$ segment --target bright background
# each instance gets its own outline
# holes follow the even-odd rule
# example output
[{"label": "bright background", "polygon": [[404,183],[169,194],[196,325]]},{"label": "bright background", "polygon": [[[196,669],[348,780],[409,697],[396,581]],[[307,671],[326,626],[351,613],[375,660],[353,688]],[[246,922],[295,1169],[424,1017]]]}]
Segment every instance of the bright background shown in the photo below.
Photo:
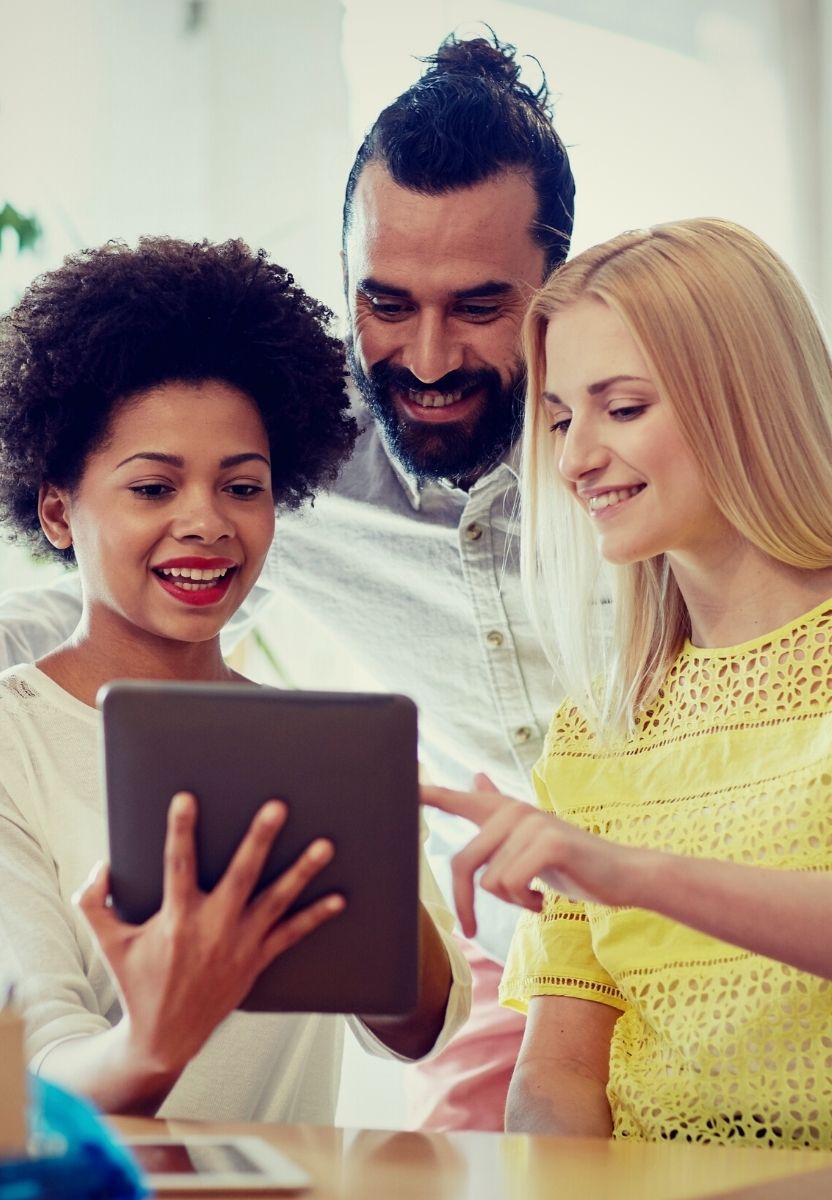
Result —
[{"label": "bright background", "polygon": [[[525,54],[524,77],[533,87],[544,69],[556,102],[556,124],[569,148],[578,189],[574,250],[635,226],[701,214],[733,218],[760,233],[791,263],[828,322],[832,319],[832,4],[823,0],[380,0],[0,0],[0,201],[38,218],[45,232],[35,252],[19,253],[11,230],[0,239],[0,312],[9,306],[35,274],[56,265],[67,252],[117,236],[131,241],[144,232],[217,239],[241,235],[293,270],[299,282],[341,314],[340,217],[344,181],[359,141],[376,113],[422,72],[416,56],[430,53],[449,31],[475,37],[485,22]],[[393,1127],[403,1121],[400,1068],[349,1054],[339,1122]],[[319,662],[282,660],[295,683],[344,685],[353,676],[333,646],[322,646]],[[32,565],[21,552],[0,544],[0,589],[47,578],[53,568]],[[275,642],[303,613],[274,613],[263,634]],[[265,674],[265,660],[250,648],[248,661]]]}]

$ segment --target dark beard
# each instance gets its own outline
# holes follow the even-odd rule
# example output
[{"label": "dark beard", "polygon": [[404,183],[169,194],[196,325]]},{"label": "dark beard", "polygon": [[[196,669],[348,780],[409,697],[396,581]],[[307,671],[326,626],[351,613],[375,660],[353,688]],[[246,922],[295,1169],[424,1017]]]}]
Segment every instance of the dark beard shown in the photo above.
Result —
[{"label": "dark beard", "polygon": [[[347,353],[351,374],[360,393],[382,430],[391,453],[408,472],[421,479],[445,479],[470,483],[501,458],[518,437],[522,426],[525,376],[519,371],[506,386],[502,385],[498,372],[491,367],[476,371],[454,371],[427,386],[406,370],[381,361],[365,372],[355,356],[353,341],[347,341]],[[474,417],[442,426],[412,421],[400,414],[390,396],[393,391],[469,392],[476,389],[483,390],[483,400]]]}]

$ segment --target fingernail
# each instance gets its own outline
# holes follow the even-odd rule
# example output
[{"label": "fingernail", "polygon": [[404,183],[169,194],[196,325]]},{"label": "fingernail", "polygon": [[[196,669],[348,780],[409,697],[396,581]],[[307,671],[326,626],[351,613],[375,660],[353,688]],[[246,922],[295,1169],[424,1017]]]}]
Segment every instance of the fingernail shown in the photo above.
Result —
[{"label": "fingernail", "polygon": [[267,802],[261,809],[261,819],[268,824],[275,824],[278,820],[282,812],[282,806],[277,800],[272,800]]},{"label": "fingernail", "polygon": [[316,861],[320,861],[331,856],[333,847],[330,842],[324,839],[319,839],[312,843],[308,849],[308,853],[309,857]]},{"label": "fingernail", "polygon": [[346,904],[345,898],[339,895],[328,897],[325,903],[326,910],[332,912],[337,912],[342,910],[345,908]]},{"label": "fingernail", "polygon": [[183,792],[179,792],[174,795],[171,803],[172,811],[175,816],[180,816],[184,815],[189,811],[190,805],[190,794]]}]

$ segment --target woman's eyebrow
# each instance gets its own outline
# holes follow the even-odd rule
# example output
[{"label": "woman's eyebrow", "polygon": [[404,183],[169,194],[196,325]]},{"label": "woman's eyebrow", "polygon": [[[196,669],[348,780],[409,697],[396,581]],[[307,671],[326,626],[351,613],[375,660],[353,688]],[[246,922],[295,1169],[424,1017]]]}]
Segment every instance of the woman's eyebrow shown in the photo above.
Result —
[{"label": "woman's eyebrow", "polygon": [[246,452],[235,455],[228,456],[220,460],[220,468],[226,468],[236,466],[249,461],[259,461],[270,467],[271,465],[269,459],[257,452]]},{"label": "woman's eyebrow", "polygon": [[144,459],[169,465],[179,468],[185,467],[184,459],[181,456],[151,451],[141,451],[129,456],[117,465],[116,469],[137,459]]},{"label": "woman's eyebrow", "polygon": [[[123,460],[117,465],[116,469],[137,459],[159,462],[181,469],[185,466],[185,459],[181,456],[152,451],[142,451],[134,454]],[[220,460],[219,466],[223,469],[239,465],[249,461],[260,461],[270,468],[270,462],[265,456],[256,452],[245,452],[235,455],[227,456]]]},{"label": "woman's eyebrow", "polygon": [[602,392],[612,385],[621,382],[636,382],[651,383],[651,381],[645,378],[626,374],[619,374],[599,381],[588,386],[587,390],[590,395],[596,395]]},{"label": "woman's eyebrow", "polygon": [[[586,391],[591,395],[598,395],[614,384],[622,382],[638,382],[652,385],[652,381],[647,378],[624,374],[619,374],[596,382],[587,386]],[[541,393],[541,400],[554,405],[562,405],[563,401],[554,392],[545,391]]]}]

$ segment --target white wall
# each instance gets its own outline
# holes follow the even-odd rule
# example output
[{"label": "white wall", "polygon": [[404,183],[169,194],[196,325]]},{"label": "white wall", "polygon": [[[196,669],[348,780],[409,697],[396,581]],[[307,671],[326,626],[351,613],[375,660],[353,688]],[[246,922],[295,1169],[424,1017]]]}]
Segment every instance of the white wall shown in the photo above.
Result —
[{"label": "white wall", "polygon": [[[67,251],[118,236],[131,241],[144,232],[219,239],[240,234],[295,271],[300,283],[332,305],[340,304],[341,285],[339,257],[340,204],[349,158],[346,93],[340,59],[342,9],[338,0],[216,0],[199,5],[171,0],[0,0],[0,199],[39,213],[46,235],[38,258],[0,259],[0,305],[4,283],[22,285],[37,266],[55,263]],[[201,13],[193,27],[188,16]]]}]

